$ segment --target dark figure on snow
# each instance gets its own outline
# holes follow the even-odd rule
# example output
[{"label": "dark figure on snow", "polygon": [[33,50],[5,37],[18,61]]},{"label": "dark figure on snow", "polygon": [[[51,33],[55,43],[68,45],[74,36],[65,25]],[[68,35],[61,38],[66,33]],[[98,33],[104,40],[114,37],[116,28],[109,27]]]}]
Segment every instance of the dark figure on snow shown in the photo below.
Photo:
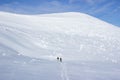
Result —
[{"label": "dark figure on snow", "polygon": [[62,62],[62,58],[60,56],[60,62]]},{"label": "dark figure on snow", "polygon": [[57,57],[57,60],[59,60],[59,57]]},{"label": "dark figure on snow", "polygon": [[61,57],[57,57],[57,61],[58,59],[61,63],[62,62],[62,58]]}]

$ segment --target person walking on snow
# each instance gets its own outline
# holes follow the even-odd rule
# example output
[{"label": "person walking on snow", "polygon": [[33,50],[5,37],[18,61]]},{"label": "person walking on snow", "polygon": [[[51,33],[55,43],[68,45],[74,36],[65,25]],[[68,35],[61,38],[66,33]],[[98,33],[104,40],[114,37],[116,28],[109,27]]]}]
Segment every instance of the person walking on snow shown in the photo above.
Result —
[{"label": "person walking on snow", "polygon": [[62,58],[60,56],[60,62],[62,62]]},{"label": "person walking on snow", "polygon": [[61,63],[62,62],[62,58],[61,57],[57,57],[57,61],[58,59]]}]

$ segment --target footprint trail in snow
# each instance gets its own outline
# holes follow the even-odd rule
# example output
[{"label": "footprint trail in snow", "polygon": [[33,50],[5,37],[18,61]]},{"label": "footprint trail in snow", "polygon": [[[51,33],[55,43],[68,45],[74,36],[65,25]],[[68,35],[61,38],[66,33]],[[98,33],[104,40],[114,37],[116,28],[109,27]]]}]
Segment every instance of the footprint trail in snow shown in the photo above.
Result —
[{"label": "footprint trail in snow", "polygon": [[61,76],[62,80],[70,80],[67,72],[66,64],[64,63],[60,63],[61,67]]}]

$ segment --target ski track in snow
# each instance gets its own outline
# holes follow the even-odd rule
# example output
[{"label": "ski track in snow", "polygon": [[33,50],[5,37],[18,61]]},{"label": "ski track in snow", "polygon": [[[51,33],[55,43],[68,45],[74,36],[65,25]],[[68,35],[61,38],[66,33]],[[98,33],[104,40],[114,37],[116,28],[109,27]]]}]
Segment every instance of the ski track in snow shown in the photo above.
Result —
[{"label": "ski track in snow", "polygon": [[60,63],[61,67],[61,76],[62,80],[70,80],[68,75],[67,68],[65,63]]}]

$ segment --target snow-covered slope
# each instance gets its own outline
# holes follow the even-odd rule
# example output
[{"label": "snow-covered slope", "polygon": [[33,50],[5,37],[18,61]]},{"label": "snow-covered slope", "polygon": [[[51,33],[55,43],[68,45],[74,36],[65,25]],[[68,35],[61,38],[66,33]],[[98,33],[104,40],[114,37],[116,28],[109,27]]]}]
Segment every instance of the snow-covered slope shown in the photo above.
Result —
[{"label": "snow-covered slope", "polygon": [[[14,14],[10,13],[0,12],[0,56],[2,60],[3,61],[9,60],[8,56],[13,60],[13,64],[17,62],[19,66],[20,65],[19,61],[24,60],[20,62],[24,63],[25,61],[32,62],[30,61],[34,59],[37,60],[34,58],[41,59],[43,60],[40,62],[44,62],[45,59],[45,63],[44,63],[37,62],[37,65],[42,66],[42,64],[44,64],[43,66],[47,65],[54,66],[54,68],[48,67],[44,68],[50,70],[50,68],[53,69],[59,69],[59,65],[56,61],[56,57],[59,56],[63,58],[63,64],[60,64],[61,67],[60,78],[58,73],[60,72],[55,72],[55,73],[51,71],[51,73],[56,74],[56,76],[47,79],[50,80],[81,80],[79,79],[88,80],[114,80],[112,79],[119,80],[120,78],[117,74],[118,74],[120,70],[118,67],[120,67],[119,63],[120,61],[120,28],[112,25],[93,17],[86,14],[73,12],[63,13],[46,14],[38,15],[24,15]],[[44,74],[44,69],[39,75],[50,76],[49,72],[47,72],[48,74]],[[38,79],[47,80],[46,77],[42,77],[37,76],[36,80]],[[28,65],[26,62],[27,68],[31,68],[31,66],[34,61],[32,63]],[[38,73],[34,73],[38,68],[33,72],[33,77],[36,77],[35,74],[38,75]],[[16,61],[13,56],[15,56],[20,59]],[[24,71],[27,71],[26,67],[25,66]],[[7,78],[0,77],[3,80]],[[31,72],[32,70],[31,69],[27,72]],[[20,79],[23,79],[27,80],[24,77]],[[26,57],[30,59],[26,60]],[[16,65],[12,65],[12,69],[13,67]],[[43,70],[43,67],[39,68]],[[27,79],[31,80],[33,79],[28,78]],[[20,80],[18,79],[14,78],[16,79],[14,80]],[[15,69],[19,71],[19,70],[15,68]],[[46,62],[48,59],[47,64]],[[104,65],[105,69],[103,67]],[[4,64],[3,62],[1,63]]]}]

